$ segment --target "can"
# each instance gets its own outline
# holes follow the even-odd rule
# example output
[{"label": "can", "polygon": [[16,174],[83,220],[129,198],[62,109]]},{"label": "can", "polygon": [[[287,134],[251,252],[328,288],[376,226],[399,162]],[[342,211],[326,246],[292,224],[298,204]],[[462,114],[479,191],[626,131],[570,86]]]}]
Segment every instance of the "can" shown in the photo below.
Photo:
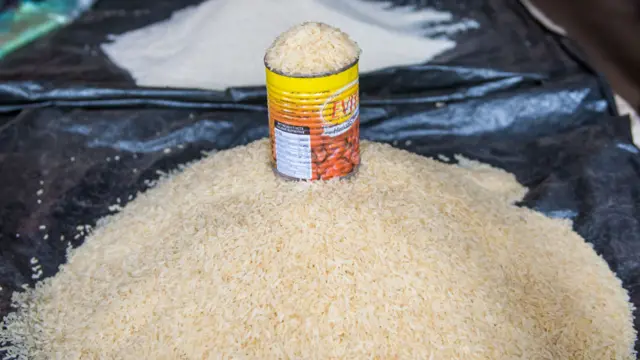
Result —
[{"label": "can", "polygon": [[282,74],[270,69],[265,63],[272,164],[275,172],[284,178],[292,180],[324,180],[347,177],[356,171],[360,163],[359,130],[360,121],[359,114],[359,69],[357,61],[334,73],[307,77]]}]

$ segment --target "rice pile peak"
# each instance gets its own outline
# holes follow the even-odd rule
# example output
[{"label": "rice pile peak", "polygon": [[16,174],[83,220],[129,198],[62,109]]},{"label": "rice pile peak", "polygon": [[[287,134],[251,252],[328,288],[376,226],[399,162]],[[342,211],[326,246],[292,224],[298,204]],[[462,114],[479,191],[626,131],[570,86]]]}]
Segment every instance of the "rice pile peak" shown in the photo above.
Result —
[{"label": "rice pile peak", "polygon": [[323,23],[308,22],[293,27],[280,35],[266,52],[265,63],[269,69],[291,76],[317,76],[335,72],[355,63],[360,54],[360,48],[347,34],[338,29]]},{"label": "rice pile peak", "polygon": [[72,251],[68,262],[57,275],[14,297],[17,311],[5,318],[0,341],[9,342],[8,353],[22,359],[198,359],[221,358],[271,359],[374,359],[633,359],[634,332],[628,295],[602,258],[572,230],[569,222],[550,219],[536,212],[510,205],[526,192],[508,173],[468,161],[454,167],[384,145],[363,142],[363,163],[357,176],[346,180],[310,183],[282,181],[271,172],[268,141],[264,140],[213,155],[164,180],[126,206],[121,212],[101,221],[82,247]]}]

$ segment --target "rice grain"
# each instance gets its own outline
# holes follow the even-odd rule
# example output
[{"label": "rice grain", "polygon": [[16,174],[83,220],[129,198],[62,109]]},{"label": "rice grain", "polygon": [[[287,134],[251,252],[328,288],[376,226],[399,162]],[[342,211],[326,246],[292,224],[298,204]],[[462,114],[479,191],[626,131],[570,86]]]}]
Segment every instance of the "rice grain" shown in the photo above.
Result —
[{"label": "rice grain", "polygon": [[311,183],[281,181],[271,171],[268,142],[264,140],[215,154],[159,181],[155,188],[141,194],[117,214],[101,220],[83,246],[69,252],[69,260],[54,277],[43,280],[35,288],[13,295],[17,311],[7,316],[0,337],[10,355],[20,359],[283,359],[372,359],[633,359],[634,332],[628,295],[602,258],[565,221],[553,220],[531,210],[510,205],[526,193],[511,174],[480,164],[448,165],[384,145],[363,142],[363,164],[357,176],[348,180]]}]

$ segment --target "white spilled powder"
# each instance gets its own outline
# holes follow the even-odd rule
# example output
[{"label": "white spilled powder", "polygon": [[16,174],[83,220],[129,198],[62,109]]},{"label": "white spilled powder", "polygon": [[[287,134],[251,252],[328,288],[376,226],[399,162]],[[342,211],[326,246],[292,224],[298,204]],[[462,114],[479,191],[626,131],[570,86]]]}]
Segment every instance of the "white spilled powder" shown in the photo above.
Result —
[{"label": "white spilled powder", "polygon": [[436,11],[431,9],[420,9],[419,11],[412,7],[406,6],[395,6],[389,2],[383,1],[351,0],[317,0],[319,3],[364,22],[376,25],[380,27],[394,31],[398,31],[412,33],[420,33],[425,25],[436,23],[451,21],[453,16],[449,13]]},{"label": "white spilled powder", "polygon": [[571,228],[570,222],[550,219],[535,211],[510,205],[526,192],[510,174],[467,160],[463,166],[448,165],[387,146],[363,142],[363,166],[351,180],[311,183],[280,181],[272,172],[267,139],[246,146],[215,154],[159,182],[156,188],[140,195],[120,213],[100,221],[93,234],[70,257],[58,274],[13,297],[17,311],[7,316],[0,337],[10,354],[20,359],[400,359],[562,359],[633,360],[634,329],[628,295],[602,258]]},{"label": "white spilled powder", "polygon": [[454,42],[443,39],[430,39],[421,35],[420,25],[449,19],[451,15],[430,10],[419,10],[409,7],[389,9],[389,5],[372,5],[363,0],[351,0],[346,8],[336,0],[209,0],[198,6],[178,11],[168,20],[116,37],[113,43],[103,45],[103,49],[114,62],[131,73],[139,86],[221,89],[233,86],[264,85],[265,75],[263,59],[265,51],[278,35],[297,24],[311,21],[325,23],[338,28],[351,36],[359,45],[363,52],[360,63],[361,72],[366,72],[393,66],[420,64],[455,46]]},{"label": "white spilled powder", "polygon": [[629,116],[631,124],[630,124],[633,141],[636,146],[640,148],[640,116],[636,110],[623,98],[619,95],[615,94],[615,100],[619,114],[623,116]]}]

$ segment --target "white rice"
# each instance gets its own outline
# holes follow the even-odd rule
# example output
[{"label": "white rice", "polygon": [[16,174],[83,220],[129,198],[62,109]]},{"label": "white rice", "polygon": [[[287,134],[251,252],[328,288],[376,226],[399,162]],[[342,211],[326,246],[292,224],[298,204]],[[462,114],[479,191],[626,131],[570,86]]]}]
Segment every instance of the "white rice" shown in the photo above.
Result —
[{"label": "white rice", "polygon": [[383,145],[363,142],[363,163],[357,176],[347,181],[304,183],[280,181],[272,172],[267,140],[217,153],[160,182],[156,188],[140,195],[115,216],[102,220],[83,246],[71,252],[69,261],[57,275],[14,297],[18,311],[6,317],[0,341],[9,342],[8,353],[22,359],[335,359],[633,359],[634,332],[628,295],[602,258],[564,221],[550,219],[538,213],[511,205],[526,192],[510,174],[467,161],[463,166],[447,165]]},{"label": "white rice", "polygon": [[311,76],[335,72],[355,63],[361,53],[357,44],[345,33],[327,24],[311,22],[307,22],[293,27],[279,36],[266,52],[265,61],[269,68],[288,75],[297,76]]}]

